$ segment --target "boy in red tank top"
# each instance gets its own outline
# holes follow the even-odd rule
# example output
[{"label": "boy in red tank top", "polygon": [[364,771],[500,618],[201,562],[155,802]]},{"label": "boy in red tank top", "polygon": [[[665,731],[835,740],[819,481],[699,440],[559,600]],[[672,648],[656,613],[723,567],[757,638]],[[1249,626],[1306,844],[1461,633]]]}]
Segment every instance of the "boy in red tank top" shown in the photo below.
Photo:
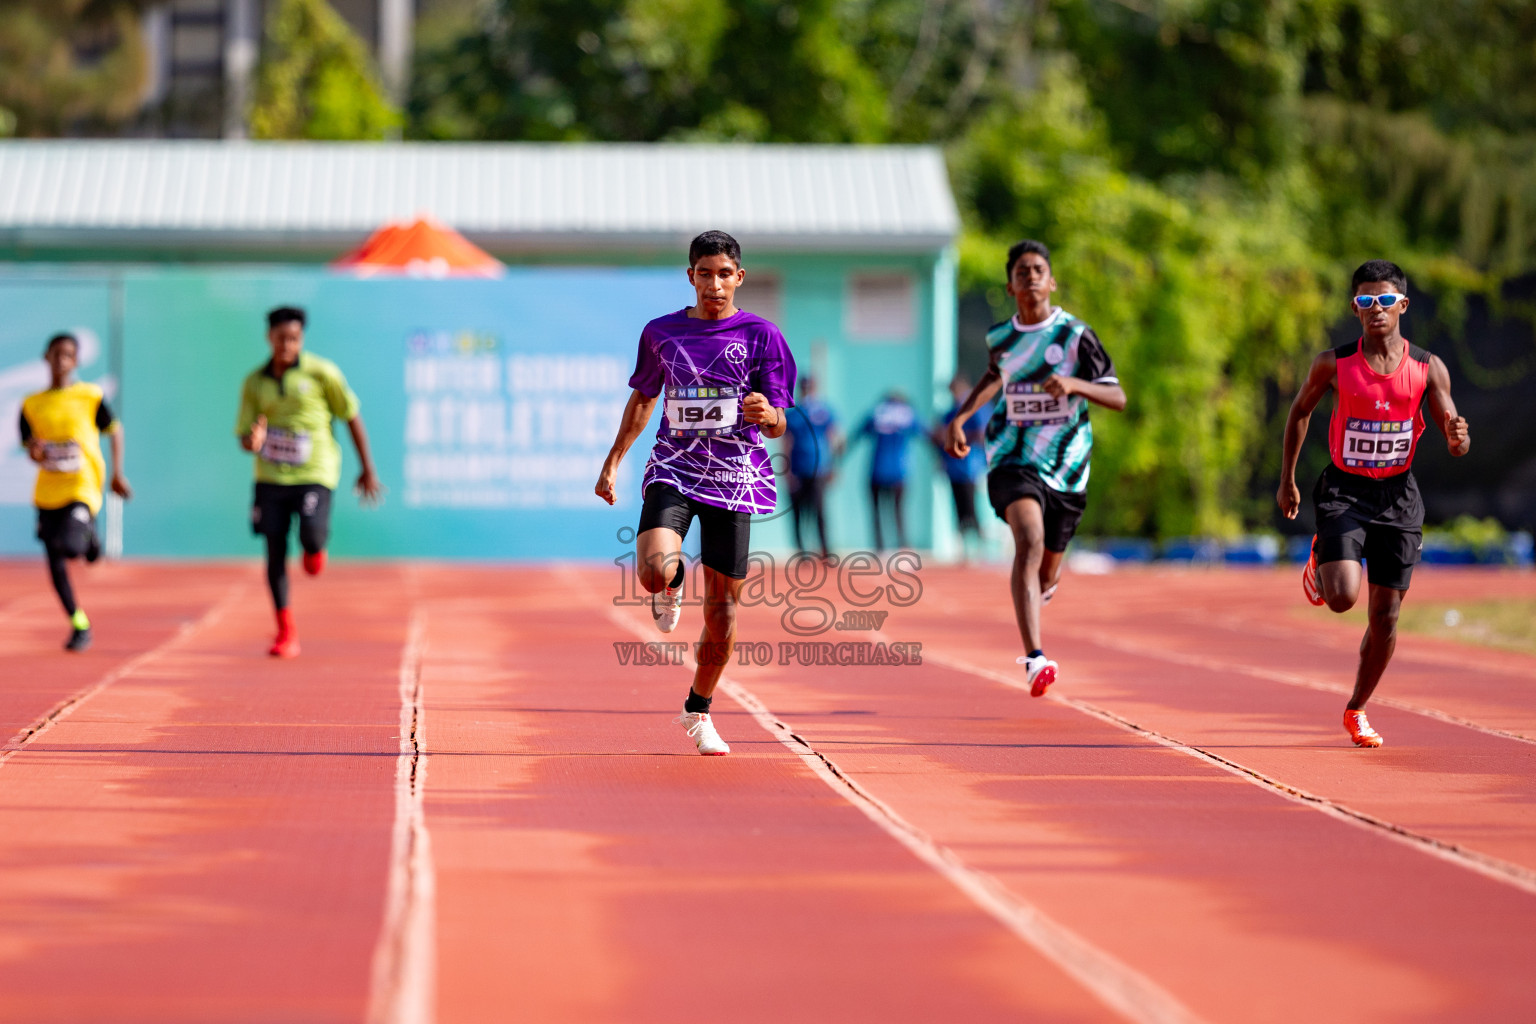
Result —
[{"label": "boy in red tank top", "polygon": [[1394,653],[1399,608],[1422,548],[1423,502],[1409,465],[1425,426],[1424,399],[1453,456],[1464,456],[1471,446],[1468,427],[1451,400],[1449,374],[1442,360],[1402,338],[1399,322],[1408,305],[1405,274],[1395,263],[1371,259],[1355,271],[1351,307],[1361,323],[1361,338],[1317,356],[1289,412],[1285,430],[1281,483],[1276,498],[1285,517],[1295,519],[1301,503],[1294,472],[1313,411],[1330,389],[1337,394],[1329,431],[1330,459],[1313,490],[1318,527],[1303,578],[1303,592],[1311,603],[1342,613],[1355,606],[1360,594],[1362,557],[1367,565],[1369,623],[1362,646],[1353,693],[1344,714],[1344,724],[1356,746],[1379,747],[1383,742],[1362,711]]}]

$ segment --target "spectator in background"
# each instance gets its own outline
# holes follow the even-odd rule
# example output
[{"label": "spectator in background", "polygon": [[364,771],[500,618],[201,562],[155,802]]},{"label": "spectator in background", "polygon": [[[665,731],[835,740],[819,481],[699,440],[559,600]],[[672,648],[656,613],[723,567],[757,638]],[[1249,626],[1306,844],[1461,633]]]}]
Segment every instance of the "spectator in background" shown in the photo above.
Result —
[{"label": "spectator in background", "polygon": [[984,452],[986,425],[992,413],[992,403],[987,403],[977,410],[963,425],[963,432],[971,448],[963,458],[956,458],[945,451],[945,428],[953,420],[970,393],[972,382],[962,373],[957,373],[951,382],[952,404],[944,419],[944,427],[936,427],[931,437],[942,457],[946,474],[950,482],[964,557],[967,562],[971,561],[973,548],[979,551],[982,538],[976,511],[976,481],[987,471]]},{"label": "spectator in background", "polygon": [[817,396],[818,388],[814,378],[808,376],[801,378],[800,399],[789,413],[785,439],[788,452],[794,535],[797,549],[805,551],[804,533],[806,517],[813,520],[819,538],[821,556],[825,559],[830,556],[824,509],[825,490],[831,480],[836,459],[842,454],[843,442],[834,413],[828,405]]},{"label": "spectator in background", "polygon": [[882,519],[882,505],[890,504],[893,516],[898,549],[907,547],[902,508],[904,488],[908,470],[907,450],[911,438],[924,432],[913,407],[899,391],[892,390],[872,411],[860,427],[858,437],[869,436],[875,439],[870,468],[871,505],[876,549],[885,549]]}]

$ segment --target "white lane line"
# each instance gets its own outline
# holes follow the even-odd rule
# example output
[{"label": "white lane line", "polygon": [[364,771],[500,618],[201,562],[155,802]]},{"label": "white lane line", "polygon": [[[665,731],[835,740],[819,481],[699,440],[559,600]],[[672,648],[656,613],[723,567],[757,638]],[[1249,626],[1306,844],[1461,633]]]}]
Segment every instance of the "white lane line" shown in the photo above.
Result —
[{"label": "white lane line", "polygon": [[7,761],[89,700],[120,680],[131,675],[150,662],[174,649],[216,622],[232,608],[241,603],[247,586],[242,582],[232,586],[223,597],[196,620],[182,624],[175,633],[154,647],[140,653],[104,675],[93,684],[62,700],[43,715],[13,735],[0,750],[0,765]]},{"label": "white lane line", "polygon": [[421,671],[425,615],[419,608],[413,613],[399,667],[400,740],[395,789],[395,813],[385,916],[373,957],[368,1016],[368,1024],[431,1024],[435,1016],[436,947],[435,871],[424,805],[427,764]]},{"label": "white lane line", "polygon": [[[1348,696],[1353,692],[1352,686],[1326,682],[1291,673],[1222,661],[1217,659],[1160,649],[1148,643],[1134,643],[1101,637],[1069,628],[1058,631],[1061,635],[1076,641],[1140,657],[1149,657],[1177,664],[1218,672],[1239,674],[1296,687]],[[1488,726],[1428,707],[1388,696],[1373,695],[1371,702],[1436,720],[1448,724],[1523,743],[1536,744],[1536,738],[1519,733]]]},{"label": "white lane line", "polygon": [[[1394,840],[1455,865],[1529,893],[1536,894],[1536,871],[1450,842],[1417,832],[1284,782],[1271,776],[1133,722],[1098,706],[1051,691],[1044,696],[1048,699],[1167,747],[1196,758],[1291,801]],[[980,667],[925,647],[923,654],[925,660],[1026,692],[1030,689],[1020,680],[1004,673]]]},{"label": "white lane line", "polygon": [[[911,823],[878,798],[776,716],[753,693],[735,681],[722,677],[718,688],[742,706],[764,730],[776,738],[826,784],[920,860],[942,876],[982,909],[1125,1019],[1140,1024],[1197,1024],[1202,1019],[1152,980],[1054,920],[988,874],[969,867],[957,854]],[[655,639],[652,632],[613,609],[607,609],[611,620],[643,639]]]}]

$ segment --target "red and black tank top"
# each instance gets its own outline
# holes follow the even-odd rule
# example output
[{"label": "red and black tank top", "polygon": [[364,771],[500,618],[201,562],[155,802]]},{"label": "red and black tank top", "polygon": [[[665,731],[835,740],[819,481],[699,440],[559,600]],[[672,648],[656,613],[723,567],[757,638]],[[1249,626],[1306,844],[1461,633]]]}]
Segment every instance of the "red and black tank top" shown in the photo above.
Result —
[{"label": "red and black tank top", "polygon": [[1333,464],[1345,472],[1378,479],[1402,474],[1409,469],[1418,440],[1425,428],[1422,406],[1427,386],[1430,353],[1405,340],[1406,349],[1396,369],[1390,374],[1377,373],[1366,362],[1361,339],[1335,349],[1337,398],[1330,425],[1330,448]]}]

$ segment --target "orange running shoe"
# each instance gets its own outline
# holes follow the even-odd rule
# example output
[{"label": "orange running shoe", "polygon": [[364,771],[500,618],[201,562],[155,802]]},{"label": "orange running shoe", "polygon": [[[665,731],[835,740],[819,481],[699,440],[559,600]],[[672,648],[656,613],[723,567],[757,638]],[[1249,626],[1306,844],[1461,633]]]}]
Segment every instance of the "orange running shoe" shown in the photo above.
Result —
[{"label": "orange running shoe", "polygon": [[1382,746],[1384,741],[1381,735],[1372,728],[1368,721],[1364,712],[1360,710],[1345,710],[1343,718],[1343,723],[1355,745],[1362,747],[1376,748]]},{"label": "orange running shoe", "polygon": [[269,651],[270,657],[291,658],[299,655],[300,647],[290,608],[284,608],[277,610],[278,632]]},{"label": "orange running shoe", "polygon": [[1311,546],[1309,558],[1302,575],[1302,586],[1305,597],[1313,606],[1323,606],[1326,602],[1321,593],[1317,577],[1318,570],[1317,557],[1317,540],[1315,534]]},{"label": "orange running shoe", "polygon": [[302,564],[305,572],[312,576],[319,575],[325,567],[327,559],[326,553],[323,549],[315,553],[304,552],[302,559]]}]

